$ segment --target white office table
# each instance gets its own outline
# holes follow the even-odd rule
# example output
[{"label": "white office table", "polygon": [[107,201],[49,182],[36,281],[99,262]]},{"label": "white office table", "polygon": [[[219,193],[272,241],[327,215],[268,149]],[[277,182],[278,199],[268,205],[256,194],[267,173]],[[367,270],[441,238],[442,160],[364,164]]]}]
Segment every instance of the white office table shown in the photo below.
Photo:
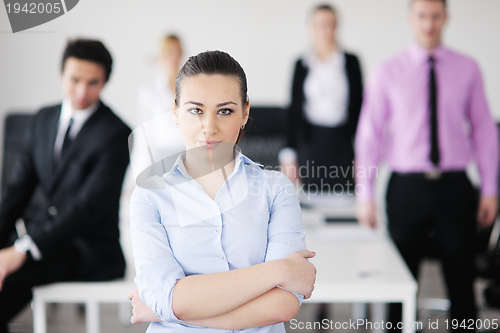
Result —
[{"label": "white office table", "polygon": [[417,284],[391,240],[386,235],[363,228],[355,223],[331,223],[307,228],[306,244],[308,249],[316,252],[316,257],[310,260],[317,267],[317,276],[314,291],[312,297],[304,302],[323,303],[353,303],[357,302],[372,303],[399,302],[403,303],[403,313],[404,333],[414,332],[414,324],[416,320],[416,306]]},{"label": "white office table", "polygon": [[316,195],[299,193],[299,199],[302,204],[310,208],[303,208],[308,211],[321,214],[327,219],[331,219],[340,220],[345,219],[346,221],[356,219],[357,205],[355,196],[343,195]]}]

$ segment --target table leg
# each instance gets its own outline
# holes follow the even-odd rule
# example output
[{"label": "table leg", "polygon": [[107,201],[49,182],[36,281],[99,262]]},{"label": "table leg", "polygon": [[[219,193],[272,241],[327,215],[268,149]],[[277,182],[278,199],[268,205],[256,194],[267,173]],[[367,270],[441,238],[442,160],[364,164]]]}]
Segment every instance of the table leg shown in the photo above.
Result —
[{"label": "table leg", "polygon": [[367,318],[367,303],[352,303],[351,308],[351,318],[354,320],[362,319],[366,320]]},{"label": "table leg", "polygon": [[[386,322],[387,316],[387,310],[386,312],[387,307],[387,303],[373,303],[371,304],[372,316],[372,322],[377,323],[382,323],[382,321]],[[383,333],[384,331],[382,328],[378,329],[373,328],[372,333]]]},{"label": "table leg", "polygon": [[33,299],[33,313],[34,333],[46,333],[47,331],[46,315],[45,302],[41,299],[40,298],[35,296]]},{"label": "table leg", "polygon": [[98,333],[100,332],[99,311],[99,303],[95,301],[89,301],[87,302],[86,303],[86,317],[87,333]]},{"label": "table leg", "polygon": [[403,302],[403,322],[404,326],[403,329],[403,333],[414,333],[416,328],[417,328],[416,315],[416,295],[410,295],[412,296],[406,298]]}]

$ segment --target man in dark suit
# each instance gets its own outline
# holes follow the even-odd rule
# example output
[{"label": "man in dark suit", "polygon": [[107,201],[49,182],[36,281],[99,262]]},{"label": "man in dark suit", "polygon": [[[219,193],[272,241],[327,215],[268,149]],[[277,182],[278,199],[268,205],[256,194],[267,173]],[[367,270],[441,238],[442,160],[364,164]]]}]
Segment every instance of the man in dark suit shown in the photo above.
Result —
[{"label": "man in dark suit", "polygon": [[[63,56],[61,72],[61,81],[65,97],[62,104],[41,109],[31,120],[24,149],[5,187],[0,206],[0,332],[8,332],[7,324],[32,298],[31,290],[33,286],[60,281],[77,280],[89,281],[114,279],[124,275],[125,263],[119,242],[118,215],[120,194],[124,175],[129,159],[127,142],[130,130],[100,99],[100,93],[111,73],[112,57],[100,41],[77,39],[68,43]],[[42,193],[43,200],[37,205],[35,215],[26,223],[27,235],[15,234],[15,222],[21,217],[36,188]]]}]

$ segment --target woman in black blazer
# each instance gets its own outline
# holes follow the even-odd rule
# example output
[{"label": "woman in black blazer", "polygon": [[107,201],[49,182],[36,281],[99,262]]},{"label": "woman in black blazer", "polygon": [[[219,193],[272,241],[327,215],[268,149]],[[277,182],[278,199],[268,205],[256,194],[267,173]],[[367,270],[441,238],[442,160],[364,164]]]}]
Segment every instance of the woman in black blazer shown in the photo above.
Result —
[{"label": "woman in black blazer", "polygon": [[288,149],[280,151],[280,162],[286,173],[292,180],[300,179],[306,192],[320,194],[324,193],[345,194],[353,189],[354,184],[353,161],[354,157],[353,140],[361,107],[363,91],[362,78],[359,61],[355,55],[342,51],[338,46],[335,35],[337,23],[335,10],[330,5],[322,5],[315,8],[312,18],[312,33],[315,44],[313,52],[301,58],[296,62],[293,80],[291,105],[289,109],[287,143]]}]

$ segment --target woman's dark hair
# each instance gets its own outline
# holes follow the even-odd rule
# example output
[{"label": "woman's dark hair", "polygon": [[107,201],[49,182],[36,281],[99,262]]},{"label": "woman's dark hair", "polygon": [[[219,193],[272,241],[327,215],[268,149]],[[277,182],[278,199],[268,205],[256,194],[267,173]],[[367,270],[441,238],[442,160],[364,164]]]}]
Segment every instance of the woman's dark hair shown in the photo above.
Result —
[{"label": "woman's dark hair", "polygon": [[182,86],[182,82],[185,78],[199,74],[214,75],[224,75],[231,76],[237,79],[240,85],[240,90],[243,108],[247,105],[248,101],[247,90],[247,82],[245,73],[243,69],[237,61],[227,53],[220,51],[206,51],[197,55],[189,57],[189,58],[180,70],[176,80],[175,92],[176,96],[175,102],[178,106],[180,93]]},{"label": "woman's dark hair", "polygon": [[[243,109],[248,105],[249,101],[247,93],[247,84],[246,75],[243,69],[237,61],[227,53],[218,50],[216,51],[206,51],[194,56],[189,57],[189,58],[180,70],[176,80],[175,92],[176,96],[174,104],[179,105],[180,99],[179,97],[183,80],[188,77],[200,74],[213,75],[225,75],[234,77],[239,83]],[[241,128],[236,143],[238,144],[245,131]]]},{"label": "woman's dark hair", "polygon": [[85,60],[97,63],[103,66],[105,70],[105,80],[108,81],[112,70],[112,58],[109,52],[106,48],[101,42],[96,40],[80,39],[69,40],[64,51],[61,66],[61,71],[64,71],[66,60],[70,57],[74,57],[81,60]]}]

